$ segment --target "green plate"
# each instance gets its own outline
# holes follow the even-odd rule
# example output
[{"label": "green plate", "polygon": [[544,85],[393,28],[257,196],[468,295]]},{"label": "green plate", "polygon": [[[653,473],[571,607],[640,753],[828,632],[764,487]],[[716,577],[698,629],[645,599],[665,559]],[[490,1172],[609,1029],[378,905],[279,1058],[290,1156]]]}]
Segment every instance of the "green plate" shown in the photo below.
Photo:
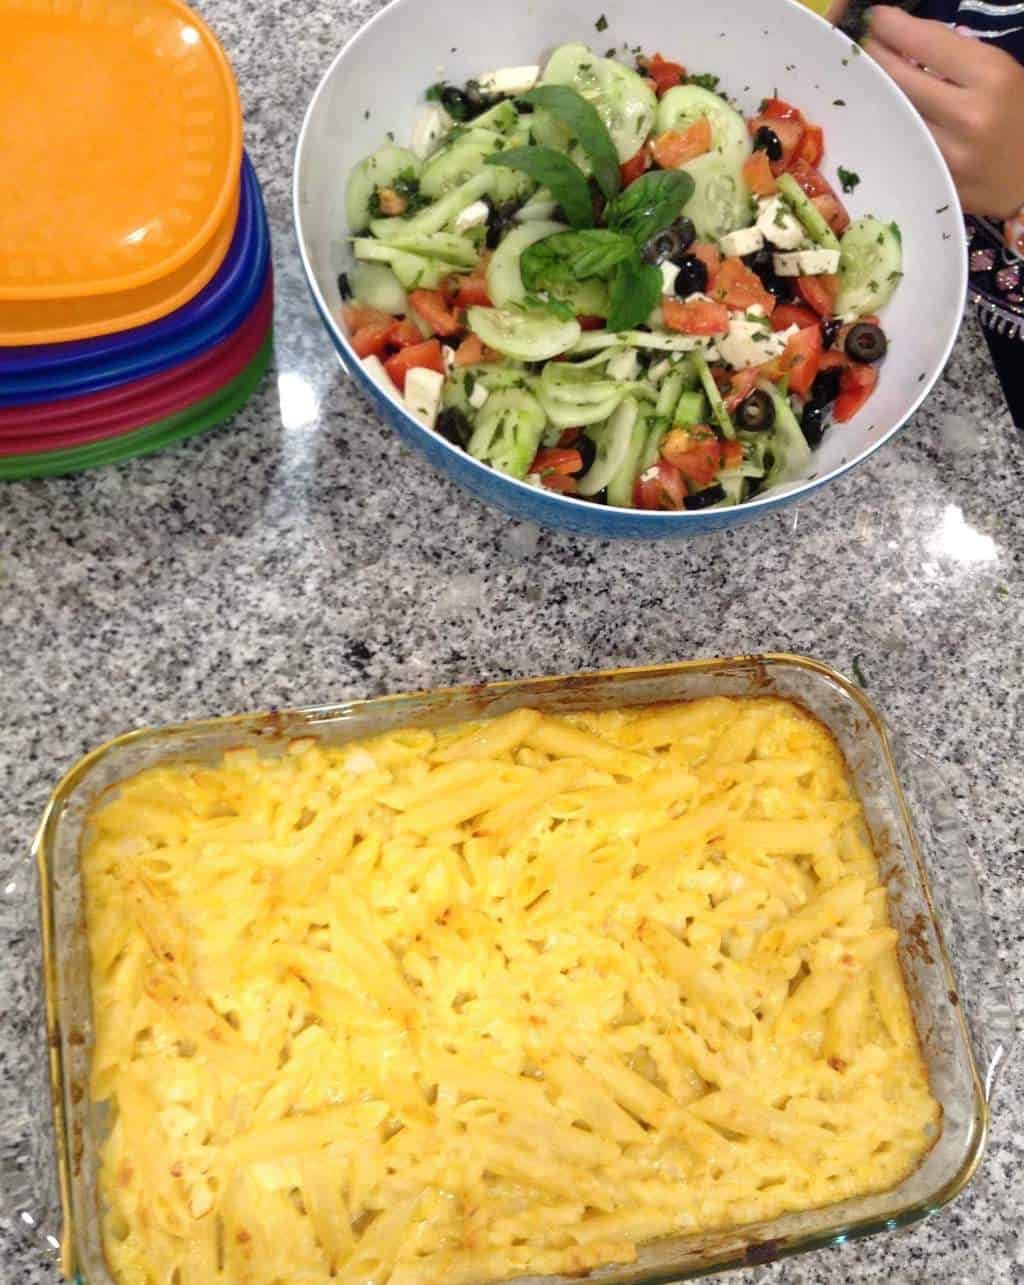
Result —
[{"label": "green plate", "polygon": [[266,340],[250,364],[232,381],[216,393],[196,403],[188,409],[117,437],[76,448],[0,457],[0,481],[70,474],[122,461],[159,450],[166,446],[209,430],[234,415],[252,395],[266,371],[272,352],[272,332],[268,332]]}]

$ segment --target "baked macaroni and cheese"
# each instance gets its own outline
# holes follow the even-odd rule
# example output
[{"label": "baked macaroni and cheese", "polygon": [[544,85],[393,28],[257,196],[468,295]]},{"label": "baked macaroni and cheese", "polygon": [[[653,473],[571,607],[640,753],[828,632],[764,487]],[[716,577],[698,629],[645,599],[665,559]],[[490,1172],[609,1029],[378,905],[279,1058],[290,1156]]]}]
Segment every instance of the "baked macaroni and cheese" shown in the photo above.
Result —
[{"label": "baked macaroni and cheese", "polygon": [[526,708],[488,722],[434,731],[409,729],[333,749],[304,739],[276,758],[239,748],[216,763],[156,766],[123,783],[93,811],[83,854],[95,1018],[92,1093],[113,1121],[100,1153],[105,1255],[122,1285],[329,1282],[460,1285],[628,1262],[648,1239],[748,1223],[894,1186],[920,1163],[941,1124],[916,1037],[876,861],[843,759],[824,727],[794,705],[774,699],[715,699],[553,718]]}]

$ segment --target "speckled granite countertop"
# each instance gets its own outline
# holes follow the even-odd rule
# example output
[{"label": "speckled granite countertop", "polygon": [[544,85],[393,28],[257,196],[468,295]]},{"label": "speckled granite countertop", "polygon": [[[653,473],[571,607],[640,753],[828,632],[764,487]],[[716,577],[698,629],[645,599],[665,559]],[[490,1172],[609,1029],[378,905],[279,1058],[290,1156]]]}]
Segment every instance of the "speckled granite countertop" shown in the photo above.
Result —
[{"label": "speckled granite countertop", "polygon": [[[1019,767],[1024,745],[1024,511],[1021,449],[975,326],[967,326],[944,379],[899,441],[804,506],[732,532],[673,545],[602,544],[516,527],[421,468],[346,383],[310,303],[291,238],[291,158],[304,107],[334,52],[376,4],[209,1],[203,7],[234,60],[246,108],[248,143],[272,212],[277,276],[277,369],[247,409],[225,430],[153,458],[67,480],[2,485],[0,492],[0,939],[0,1161],[24,1154],[29,1118],[49,1111],[39,1084],[39,943],[28,851],[35,822],[57,777],[86,749],[127,728],[215,713],[321,701],[470,680],[770,649],[805,652],[862,677],[871,695],[916,747],[947,765],[968,834],[980,861],[1002,964],[1018,994],[1024,981],[1024,796]],[[1024,1169],[1024,1057],[1017,1057],[998,1085],[989,1154],[970,1188],[951,1208],[906,1231],[728,1277],[732,1281],[817,1285],[888,1280],[905,1285],[1005,1285],[1024,1280],[1020,1185]],[[42,1285],[58,1278],[41,1250],[26,1249],[0,1228],[0,1279],[8,1285]],[[50,1156],[40,1149],[28,1167],[43,1172]]]}]

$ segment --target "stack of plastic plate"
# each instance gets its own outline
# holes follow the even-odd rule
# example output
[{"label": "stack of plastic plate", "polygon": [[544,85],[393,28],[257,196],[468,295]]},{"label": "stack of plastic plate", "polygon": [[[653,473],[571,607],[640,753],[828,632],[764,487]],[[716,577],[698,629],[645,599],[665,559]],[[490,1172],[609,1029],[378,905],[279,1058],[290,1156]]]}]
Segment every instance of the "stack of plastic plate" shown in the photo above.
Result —
[{"label": "stack of plastic plate", "polygon": [[268,365],[272,342],[273,287],[268,227],[258,182],[243,149],[240,101],[230,65],[211,30],[179,0],[111,0],[100,5],[51,0],[0,0],[0,113],[4,138],[0,168],[0,479],[70,473],[147,453],[218,425],[235,413],[252,394]]}]

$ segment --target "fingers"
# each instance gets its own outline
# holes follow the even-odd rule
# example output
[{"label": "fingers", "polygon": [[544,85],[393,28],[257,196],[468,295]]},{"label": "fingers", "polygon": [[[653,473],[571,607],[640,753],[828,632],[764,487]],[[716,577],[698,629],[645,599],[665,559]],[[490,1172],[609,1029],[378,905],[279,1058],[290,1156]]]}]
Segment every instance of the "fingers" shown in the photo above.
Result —
[{"label": "fingers", "polygon": [[955,84],[967,87],[983,84],[987,77],[988,50],[966,37],[958,34],[940,22],[912,17],[897,8],[877,5],[868,11],[869,31],[875,43],[880,42],[906,59],[911,59]]},{"label": "fingers", "polygon": [[864,42],[864,49],[880,64],[907,95],[921,114],[931,123],[953,127],[960,120],[963,108],[962,100],[965,92],[961,87],[943,80],[916,66],[873,36]]}]

